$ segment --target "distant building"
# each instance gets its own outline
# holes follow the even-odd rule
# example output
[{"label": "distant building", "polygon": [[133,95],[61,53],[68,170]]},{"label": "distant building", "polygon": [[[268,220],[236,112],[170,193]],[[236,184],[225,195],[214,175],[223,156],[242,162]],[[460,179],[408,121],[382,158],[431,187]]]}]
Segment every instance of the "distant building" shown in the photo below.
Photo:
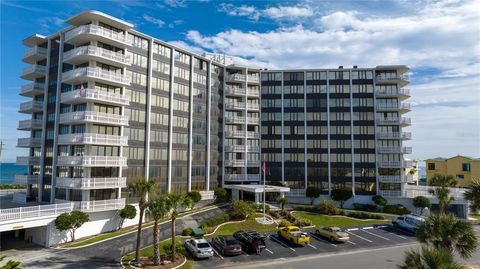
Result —
[{"label": "distant building", "polygon": [[480,179],[480,158],[474,158],[466,156],[461,156],[459,155],[454,157],[448,158],[440,158],[428,159],[425,161],[426,163],[427,180],[433,177],[435,174],[452,175],[456,178],[458,182],[458,186],[465,187],[470,185],[473,179]]},{"label": "distant building", "polygon": [[405,167],[405,170],[404,175],[406,179],[407,184],[412,185],[419,185],[419,165],[418,167],[419,160],[412,160],[412,166],[410,167]]}]

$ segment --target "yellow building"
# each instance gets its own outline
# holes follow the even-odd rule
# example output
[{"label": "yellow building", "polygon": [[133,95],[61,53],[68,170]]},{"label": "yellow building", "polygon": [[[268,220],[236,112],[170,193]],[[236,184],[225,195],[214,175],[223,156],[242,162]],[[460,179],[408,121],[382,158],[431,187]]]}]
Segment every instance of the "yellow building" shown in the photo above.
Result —
[{"label": "yellow building", "polygon": [[459,155],[454,157],[448,158],[439,158],[429,159],[425,160],[426,164],[426,168],[427,180],[431,179],[435,174],[439,174],[450,175],[454,176],[458,182],[458,186],[463,187],[469,186],[472,181],[472,179],[476,179],[480,180],[480,158],[473,158]]}]

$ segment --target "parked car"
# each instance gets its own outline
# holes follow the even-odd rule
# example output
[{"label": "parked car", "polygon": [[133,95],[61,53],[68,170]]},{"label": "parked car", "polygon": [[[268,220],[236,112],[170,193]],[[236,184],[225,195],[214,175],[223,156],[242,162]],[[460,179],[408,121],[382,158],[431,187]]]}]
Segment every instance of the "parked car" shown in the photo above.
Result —
[{"label": "parked car", "polygon": [[196,258],[207,258],[212,257],[214,253],[212,248],[211,246],[206,239],[202,238],[198,239],[192,239],[186,240],[184,244],[187,251],[188,251]]},{"label": "parked car", "polygon": [[318,229],[315,231],[315,235],[321,236],[328,239],[333,242],[346,242],[350,240],[348,233],[347,233],[340,228],[338,227],[325,227]]},{"label": "parked car", "polygon": [[283,227],[278,230],[277,234],[292,243],[298,244],[302,244],[303,243],[308,244],[310,241],[310,237],[307,233],[302,231],[299,227],[295,226],[289,226],[287,227]]},{"label": "parked car", "polygon": [[406,214],[408,215],[403,215],[398,217],[392,221],[392,225],[397,228],[403,229],[413,233],[416,233],[418,226],[424,222],[424,218],[420,216],[412,214]]},{"label": "parked car", "polygon": [[238,240],[242,247],[243,251],[248,252],[254,252],[259,253],[264,249],[266,248],[265,236],[262,235],[255,231],[238,231],[233,234],[233,237],[237,240]]},{"label": "parked car", "polygon": [[242,248],[240,242],[236,239],[223,236],[217,236],[219,237],[214,237],[211,241],[212,246],[216,248],[222,255],[240,255],[242,252]]}]

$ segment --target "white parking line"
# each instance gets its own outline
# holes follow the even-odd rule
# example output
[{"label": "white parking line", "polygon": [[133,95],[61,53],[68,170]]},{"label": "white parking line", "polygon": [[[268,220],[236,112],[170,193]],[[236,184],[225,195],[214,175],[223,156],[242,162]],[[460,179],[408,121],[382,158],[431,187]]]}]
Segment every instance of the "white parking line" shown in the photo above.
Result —
[{"label": "white parking line", "polygon": [[365,230],[360,230],[362,231],[369,234],[385,240],[390,241],[390,239],[376,234]]},{"label": "white parking line", "polygon": [[269,252],[271,254],[273,254],[273,252],[267,248],[264,249]]},{"label": "white parking line", "polygon": [[394,230],[396,230],[404,234],[408,234],[408,232],[395,227],[388,227]]},{"label": "white parking line", "polygon": [[215,248],[212,248],[212,249],[216,255],[218,255],[223,261],[224,257],[223,256],[219,254]]},{"label": "white parking line", "polygon": [[405,237],[397,234],[395,233],[390,232],[383,229],[380,229],[385,232],[393,235],[406,240],[409,239]]},{"label": "white parking line", "polygon": [[312,233],[310,235],[316,239],[320,241],[324,241],[335,247],[337,247],[337,245],[330,242],[323,238],[317,236]]},{"label": "white parking line", "polygon": [[360,229],[358,228],[349,228],[351,229],[347,229],[347,231],[356,231]]},{"label": "white parking line", "polygon": [[355,245],[357,244],[351,241],[347,241],[345,242],[349,243],[353,245]]},{"label": "white parking line", "polygon": [[317,247],[314,246],[309,243],[307,245],[311,247],[316,250],[317,250]]},{"label": "white parking line", "polygon": [[288,248],[293,251],[296,252],[296,250],[290,247],[284,243],[277,239],[271,235],[270,238],[270,239],[275,241],[285,247]]},{"label": "white parking line", "polygon": [[348,231],[346,232],[348,233],[355,236],[360,238],[368,242],[372,243],[374,242],[361,236]]},{"label": "white parking line", "polygon": [[373,229],[375,228],[372,226],[367,226],[369,227],[365,227],[361,228],[364,230]]}]

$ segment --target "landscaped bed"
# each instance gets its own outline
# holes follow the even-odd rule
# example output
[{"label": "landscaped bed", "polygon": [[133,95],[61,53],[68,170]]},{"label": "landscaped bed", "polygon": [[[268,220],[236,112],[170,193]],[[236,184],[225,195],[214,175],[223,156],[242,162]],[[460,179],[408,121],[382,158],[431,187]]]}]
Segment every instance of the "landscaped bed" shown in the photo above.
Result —
[{"label": "landscaped bed", "polygon": [[[261,233],[265,233],[276,232],[277,229],[275,224],[267,225],[261,224],[256,221],[255,218],[251,217],[244,221],[237,222],[224,224],[225,225],[220,226],[212,236],[224,235],[229,236],[233,235],[233,233],[239,230],[243,230],[247,231],[250,230],[254,230]],[[257,214],[255,217],[259,217],[264,216],[261,214]]]},{"label": "landscaped bed", "polygon": [[335,216],[323,215],[311,212],[300,211],[296,211],[291,213],[296,217],[308,219],[312,221],[312,224],[318,227],[332,226],[337,227],[354,226],[363,225],[367,225],[384,224],[390,222],[389,220],[370,220],[358,219],[342,216]]}]

